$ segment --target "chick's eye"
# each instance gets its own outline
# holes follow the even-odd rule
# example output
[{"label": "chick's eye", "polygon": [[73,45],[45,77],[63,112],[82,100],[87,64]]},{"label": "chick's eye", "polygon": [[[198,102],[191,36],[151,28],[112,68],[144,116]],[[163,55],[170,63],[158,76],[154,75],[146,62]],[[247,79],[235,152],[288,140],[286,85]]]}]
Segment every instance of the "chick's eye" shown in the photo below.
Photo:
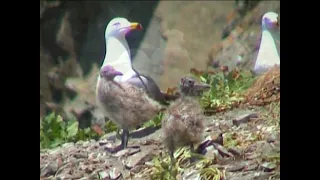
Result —
[{"label": "chick's eye", "polygon": [[117,27],[121,24],[119,22],[118,22],[113,25]]}]

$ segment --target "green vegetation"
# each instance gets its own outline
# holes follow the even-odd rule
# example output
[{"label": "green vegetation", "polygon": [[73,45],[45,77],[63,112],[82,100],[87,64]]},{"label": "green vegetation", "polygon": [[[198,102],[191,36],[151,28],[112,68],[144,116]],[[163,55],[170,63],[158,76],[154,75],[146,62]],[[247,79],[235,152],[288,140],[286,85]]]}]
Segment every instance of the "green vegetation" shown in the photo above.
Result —
[{"label": "green vegetation", "polygon": [[[162,157],[155,157],[153,160],[153,165],[151,173],[151,179],[171,180],[175,180],[178,174],[184,172],[188,172],[192,169],[193,172],[203,180],[211,179],[214,180],[219,180],[225,178],[224,172],[220,171],[220,170],[213,166],[215,161],[215,158],[209,159],[203,156],[198,154],[192,154],[189,147],[183,147],[178,149],[174,154],[175,160],[176,160],[171,169],[171,164],[170,157],[166,155]],[[198,159],[196,162],[191,162],[191,157]]]},{"label": "green vegetation", "polygon": [[149,127],[151,126],[156,127],[161,126],[161,121],[163,117],[163,113],[161,112],[151,120],[143,124],[143,127]]},{"label": "green vegetation", "polygon": [[[41,120],[40,125],[40,149],[49,148],[54,148],[64,143],[69,142],[76,142],[80,140],[98,139],[102,136],[108,133],[113,132],[118,130],[117,126],[111,121],[106,121],[104,129],[98,129],[90,128],[83,129],[79,128],[79,124],[77,120],[70,120],[66,121],[59,115],[57,115],[53,112]],[[143,126],[145,127],[152,126],[160,126],[163,113],[161,113],[150,121],[146,122]],[[97,132],[101,131],[100,134]]]},{"label": "green vegetation", "polygon": [[106,122],[105,125],[104,131],[106,134],[112,132],[116,131],[118,128],[111,120],[110,120]]},{"label": "green vegetation", "polygon": [[54,148],[64,143],[69,142],[75,142],[81,140],[95,139],[99,137],[99,135],[94,131],[91,128],[81,129],[79,127],[78,121],[74,120],[64,121],[62,117],[59,115],[54,114],[56,113],[51,113],[43,119],[40,123],[40,149],[47,148]]},{"label": "green vegetation", "polygon": [[236,69],[229,73],[219,72],[212,74],[208,73],[204,73],[201,75],[196,75],[202,82],[210,84],[212,87],[209,91],[204,93],[201,99],[201,105],[203,106],[207,113],[213,113],[223,111],[231,108],[238,105],[242,101],[244,100],[244,92],[251,86],[255,79],[255,78],[250,72],[242,71],[241,72]]}]

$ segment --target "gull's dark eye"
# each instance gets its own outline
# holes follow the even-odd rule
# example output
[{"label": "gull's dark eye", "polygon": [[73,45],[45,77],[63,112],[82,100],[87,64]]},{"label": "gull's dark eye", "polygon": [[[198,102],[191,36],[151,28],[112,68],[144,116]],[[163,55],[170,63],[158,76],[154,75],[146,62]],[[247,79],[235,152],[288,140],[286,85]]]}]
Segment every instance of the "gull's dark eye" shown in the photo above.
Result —
[{"label": "gull's dark eye", "polygon": [[120,26],[120,23],[118,22],[113,25],[117,27]]}]

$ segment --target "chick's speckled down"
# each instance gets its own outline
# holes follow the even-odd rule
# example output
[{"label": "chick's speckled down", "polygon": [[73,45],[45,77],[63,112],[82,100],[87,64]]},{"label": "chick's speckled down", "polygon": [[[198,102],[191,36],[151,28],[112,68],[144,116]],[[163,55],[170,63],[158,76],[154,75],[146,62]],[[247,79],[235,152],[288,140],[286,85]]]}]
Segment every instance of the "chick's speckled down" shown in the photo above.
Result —
[{"label": "chick's speckled down", "polygon": [[98,104],[108,117],[116,124],[121,128],[126,129],[130,129],[135,127],[149,120],[150,120],[162,110],[162,106],[158,103],[150,98],[144,90],[140,88],[129,83],[123,82],[119,83],[112,81],[108,81],[103,78],[98,86],[97,99]]},{"label": "chick's speckled down", "polygon": [[197,100],[196,100],[191,97],[183,97],[172,104],[165,114],[162,123],[162,127],[164,139],[164,143],[171,153],[177,148],[183,146],[192,145],[201,141],[203,137],[204,128],[203,121],[204,117],[203,112]]}]

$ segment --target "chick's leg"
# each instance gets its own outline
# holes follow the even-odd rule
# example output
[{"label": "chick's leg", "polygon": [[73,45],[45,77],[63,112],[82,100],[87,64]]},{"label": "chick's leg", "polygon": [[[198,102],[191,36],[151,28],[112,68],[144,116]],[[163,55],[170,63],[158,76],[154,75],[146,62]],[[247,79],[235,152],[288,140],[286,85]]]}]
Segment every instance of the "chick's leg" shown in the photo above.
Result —
[{"label": "chick's leg", "polygon": [[113,148],[106,148],[107,151],[111,153],[115,153],[126,148],[127,148],[128,143],[129,131],[127,129],[123,129],[123,133],[121,135],[121,143],[120,145]]},{"label": "chick's leg", "polygon": [[122,137],[121,142],[122,147],[123,145],[123,149],[127,148],[128,144],[129,132],[127,129],[123,129]]},{"label": "chick's leg", "polygon": [[169,171],[172,173],[173,168],[174,170],[175,163],[174,152],[175,148],[173,140],[170,140],[168,144],[167,143],[168,147],[168,150],[170,158],[171,164]]},{"label": "chick's leg", "polygon": [[190,147],[190,151],[192,155],[190,159],[191,163],[195,162],[197,159],[197,158],[193,156],[196,152],[197,153],[195,149],[193,144],[191,144]]}]

